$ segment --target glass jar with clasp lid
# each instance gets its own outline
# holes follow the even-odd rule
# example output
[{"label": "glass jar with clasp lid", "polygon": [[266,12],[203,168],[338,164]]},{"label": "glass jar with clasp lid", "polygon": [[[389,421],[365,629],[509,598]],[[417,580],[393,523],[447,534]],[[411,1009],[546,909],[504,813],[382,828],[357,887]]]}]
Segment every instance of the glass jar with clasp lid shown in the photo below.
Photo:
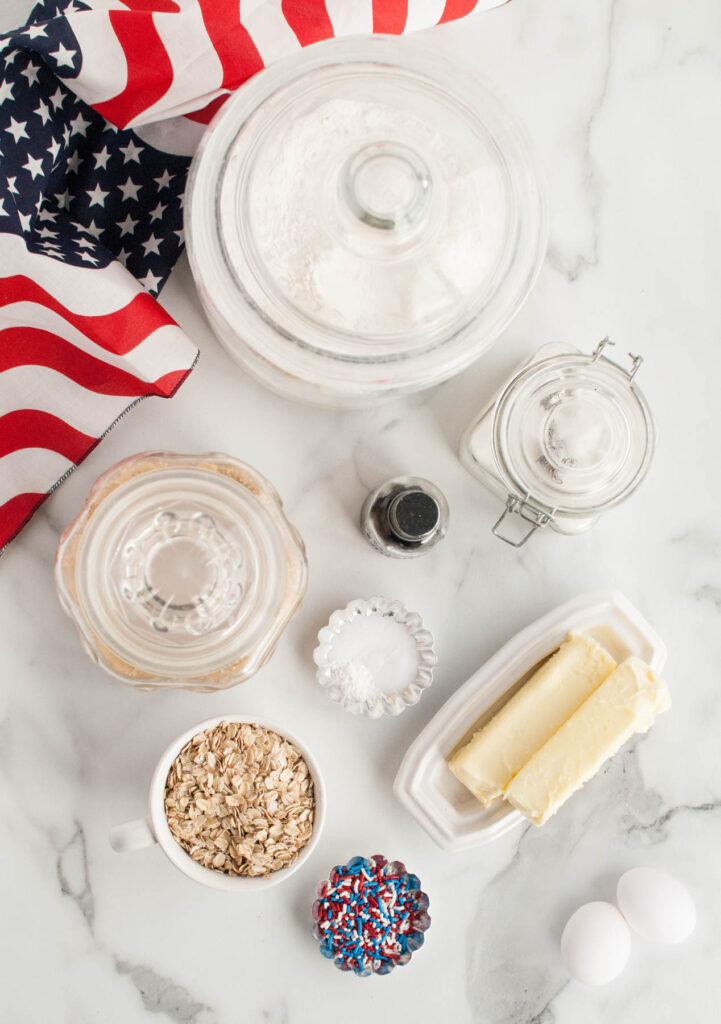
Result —
[{"label": "glass jar with clasp lid", "polygon": [[303,541],[285,516],[279,496],[269,482],[249,465],[223,454],[183,455],[155,450],[136,455],[113,466],[96,481],[81,512],[63,533],[56,556],[56,583],[62,605],[73,620],[90,657],[116,679],[139,688],[178,687],[208,692],[229,687],[249,677],[271,656],[283,630],[305,596],[307,569]]},{"label": "glass jar with clasp lid", "polygon": [[628,368],[610,359],[606,353],[611,341],[606,337],[589,356],[563,344],[543,347],[508,383],[492,404],[475,419],[462,438],[461,460],[489,489],[505,499],[506,507],[492,529],[495,535],[515,546],[520,546],[539,528],[550,526],[559,533],[577,534],[591,527],[603,512],[625,500],[646,476],[654,452],[655,430],[649,406],[635,379],[643,358],[631,355]]}]

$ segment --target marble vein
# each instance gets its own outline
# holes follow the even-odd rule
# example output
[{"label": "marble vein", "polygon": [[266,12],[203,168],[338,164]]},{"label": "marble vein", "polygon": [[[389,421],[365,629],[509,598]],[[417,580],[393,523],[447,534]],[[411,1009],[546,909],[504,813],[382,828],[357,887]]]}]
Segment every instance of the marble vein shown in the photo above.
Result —
[{"label": "marble vein", "polygon": [[95,902],[90,880],[87,847],[85,836],[81,823],[76,819],[74,823],[74,831],[70,839],[60,847],[57,858],[57,876],[61,892],[73,900],[92,933],[94,929],[95,917]]},{"label": "marble vein", "polygon": [[209,1006],[196,1000],[186,988],[172,979],[159,974],[149,966],[130,962],[119,958],[115,958],[115,967],[120,975],[127,976],[139,993],[144,1007],[148,1012],[162,1014],[176,1024],[215,1024],[218,1018]]},{"label": "marble vein", "polygon": [[695,599],[712,604],[717,612],[721,612],[721,587],[708,584],[704,584],[695,590],[692,595]]},{"label": "marble vein", "polygon": [[699,814],[703,815],[721,811],[721,798],[715,798],[698,804],[679,804],[668,807],[664,812],[651,821],[635,824],[629,827],[628,834],[630,838],[635,833],[641,833],[645,836],[651,836],[654,843],[664,842],[668,836],[667,824],[681,814]]},{"label": "marble vein", "polygon": [[69,840],[58,847],[56,871],[61,892],[73,901],[85,922],[98,950],[111,960],[118,975],[127,978],[137,991],[144,1007],[148,1012],[162,1014],[176,1024],[217,1024],[218,1019],[211,1007],[195,998],[184,986],[171,978],[162,975],[148,965],[131,961],[117,955],[96,936],[95,901],[91,880],[86,838],[81,822],[75,819],[73,832]]},{"label": "marble vein", "polygon": [[604,48],[605,58],[600,73],[597,92],[589,108],[582,134],[580,150],[582,156],[583,184],[587,200],[591,239],[587,253],[580,252],[571,258],[563,255],[554,245],[549,245],[548,262],[553,268],[563,274],[570,283],[574,283],[583,271],[598,266],[600,245],[600,219],[603,196],[603,178],[592,150],[594,133],[598,121],[605,110],[613,64],[614,42],[618,0],[610,0],[605,31]]}]

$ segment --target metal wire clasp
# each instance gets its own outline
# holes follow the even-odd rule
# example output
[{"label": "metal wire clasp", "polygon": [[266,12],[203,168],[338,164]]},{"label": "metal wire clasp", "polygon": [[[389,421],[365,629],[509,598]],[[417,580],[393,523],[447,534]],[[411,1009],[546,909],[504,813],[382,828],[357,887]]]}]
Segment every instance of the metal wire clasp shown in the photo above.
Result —
[{"label": "metal wire clasp", "polygon": [[[515,495],[509,495],[503,512],[492,528],[492,532],[496,537],[517,548],[523,545],[537,529],[547,526],[553,519],[553,510],[544,509],[532,504],[527,498],[521,498]],[[501,529],[505,520],[513,516],[529,525],[523,534],[512,536],[503,533]]]},{"label": "metal wire clasp", "polygon": [[[630,383],[634,379],[643,361],[643,357],[629,352],[628,355],[632,362],[630,370],[628,370],[606,356],[602,356],[605,360],[611,363],[627,375]],[[607,335],[598,344],[596,348],[591,355],[591,361],[596,362],[602,355],[607,346],[614,346],[615,342],[611,341]]]}]

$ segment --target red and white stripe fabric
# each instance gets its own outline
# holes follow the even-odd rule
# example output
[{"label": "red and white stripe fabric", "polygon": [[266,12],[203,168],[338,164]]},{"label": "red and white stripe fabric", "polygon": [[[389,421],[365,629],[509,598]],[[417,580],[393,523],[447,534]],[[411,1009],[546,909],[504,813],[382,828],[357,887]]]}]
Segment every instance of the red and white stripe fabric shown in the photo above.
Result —
[{"label": "red and white stripe fabric", "polygon": [[103,269],[72,267],[28,251],[21,237],[3,234],[0,249],[0,540],[7,543],[45,497],[94,447],[111,426],[137,400],[148,395],[170,396],[178,388],[194,363],[197,350],[161,306],[115,262]]},{"label": "red and white stripe fabric", "polygon": [[499,6],[507,0],[231,0],[90,0],[92,9],[66,15],[83,51],[83,67],[73,86],[78,95],[116,125],[135,127],[182,114],[207,124],[226,96],[264,66],[311,43],[334,37],[373,33],[402,34],[460,18],[474,12]]},{"label": "red and white stripe fabric", "polygon": [[[17,533],[40,503],[91,450],[129,406],[145,395],[171,396],[195,363],[196,349],[160,306],[118,261],[102,268],[64,265],[60,260],[28,250],[21,234],[1,233],[0,238],[0,552]],[[268,64],[317,41],[337,36],[371,33],[401,34],[501,5],[507,0],[83,0],[86,9],[76,8],[72,2],[60,15],[73,31],[82,60],[78,70],[73,50],[60,46],[54,55],[58,70],[72,66],[73,74],[62,77],[63,84],[117,127],[137,129],[143,140],[166,152],[191,152],[202,129],[230,92]],[[0,134],[29,139],[25,127],[11,118]],[[14,102],[14,86],[0,80],[0,102]],[[19,33],[29,41],[44,37],[43,25]],[[34,112],[46,125],[51,110],[43,103]],[[23,165],[34,182],[40,158]],[[6,177],[14,203],[16,177]],[[67,205],[69,192],[55,197]],[[60,91],[51,102],[63,103]]]}]

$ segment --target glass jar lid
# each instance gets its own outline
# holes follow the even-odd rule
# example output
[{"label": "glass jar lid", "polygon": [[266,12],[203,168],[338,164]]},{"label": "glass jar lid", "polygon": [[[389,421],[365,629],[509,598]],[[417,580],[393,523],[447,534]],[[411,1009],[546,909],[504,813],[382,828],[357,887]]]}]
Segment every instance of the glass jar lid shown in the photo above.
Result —
[{"label": "glass jar lid", "polygon": [[500,333],[520,307],[535,280],[545,252],[547,228],[544,195],[524,127],[486,86],[431,54],[403,41],[373,37],[361,40],[333,41],[310,48],[253,78],[224,105],[203,142],[190,174],[187,226],[189,255],[202,297],[225,343],[242,362],[249,349],[264,366],[273,365],[284,377],[349,396],[423,387],[453,375],[477,357]]},{"label": "glass jar lid", "polygon": [[631,369],[627,371],[601,354],[609,342],[606,338],[592,355],[575,354],[551,357],[529,365],[510,382],[495,406],[492,430],[494,453],[500,471],[512,490],[522,499],[546,512],[583,516],[609,508],[626,498],[642,480],[650,465],[654,447],[654,425],[646,400],[633,380],[642,359],[633,356]]},{"label": "glass jar lid", "polygon": [[110,674],[135,685],[180,685],[198,689],[218,689],[246,679],[267,659],[306,590],[306,565],[302,541],[284,516],[279,498],[269,483],[248,465],[221,454],[190,456],[151,451],[131,458],[112,468],[97,481],[82,512],[63,534],[58,551],[56,575],[60,597],[79,629],[91,654]]}]

